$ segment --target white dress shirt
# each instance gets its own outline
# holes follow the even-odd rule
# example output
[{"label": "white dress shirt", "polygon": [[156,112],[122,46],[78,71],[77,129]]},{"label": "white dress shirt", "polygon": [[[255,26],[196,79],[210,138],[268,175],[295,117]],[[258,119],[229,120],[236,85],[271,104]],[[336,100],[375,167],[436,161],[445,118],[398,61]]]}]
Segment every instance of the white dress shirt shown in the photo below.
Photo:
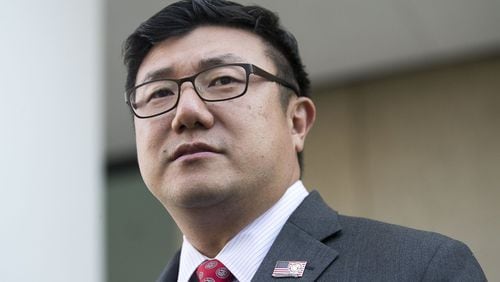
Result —
[{"label": "white dress shirt", "polygon": [[[235,277],[238,281],[245,282],[250,281],[255,274],[258,268],[274,242],[277,236],[287,220],[308,194],[308,193],[302,182],[299,180],[289,187],[282,197],[268,210],[243,229],[234,237],[228,242],[215,258],[224,264]],[[188,282],[190,278],[198,266],[205,260],[210,259],[203,255],[190,244],[190,243],[184,236],[181,250],[178,282]]]}]

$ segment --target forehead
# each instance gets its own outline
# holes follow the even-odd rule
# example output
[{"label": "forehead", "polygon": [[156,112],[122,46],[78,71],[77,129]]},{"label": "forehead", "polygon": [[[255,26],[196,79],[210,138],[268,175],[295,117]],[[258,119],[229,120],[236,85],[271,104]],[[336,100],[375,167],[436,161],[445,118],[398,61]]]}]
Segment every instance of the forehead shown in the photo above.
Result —
[{"label": "forehead", "polygon": [[252,63],[264,68],[269,71],[274,71],[274,66],[266,54],[266,45],[262,39],[257,35],[245,30],[235,28],[215,26],[201,26],[184,35],[169,38],[154,46],[146,56],[143,61],[139,69],[136,80],[138,84],[146,80],[149,74],[163,70],[164,74],[170,77],[179,77],[193,74],[201,70],[206,64],[206,62],[233,63]]}]

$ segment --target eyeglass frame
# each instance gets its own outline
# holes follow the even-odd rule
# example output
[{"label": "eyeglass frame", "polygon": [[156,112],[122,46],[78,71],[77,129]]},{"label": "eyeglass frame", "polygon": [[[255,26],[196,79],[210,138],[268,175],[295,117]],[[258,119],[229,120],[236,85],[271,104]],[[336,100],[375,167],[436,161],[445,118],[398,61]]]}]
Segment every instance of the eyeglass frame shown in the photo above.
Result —
[{"label": "eyeglass frame", "polygon": [[[296,86],[277,76],[272,74],[253,64],[247,63],[231,63],[227,64],[221,64],[210,67],[190,76],[178,79],[165,78],[152,80],[142,83],[131,88],[124,92],[125,103],[130,107],[134,115],[138,118],[144,119],[158,116],[171,111],[176,108],[179,102],[181,94],[181,87],[184,82],[191,82],[196,93],[201,100],[205,102],[218,102],[230,100],[243,96],[247,92],[249,83],[250,74],[257,75],[268,80],[269,81],[277,83],[292,90],[297,96],[301,96],[299,90]],[[246,82],[245,87],[242,93],[233,97],[213,100],[202,97],[195,85],[195,80],[197,76],[207,71],[224,66],[240,66],[246,71]],[[176,83],[178,87],[177,99],[174,105],[170,108],[162,112],[148,116],[141,116],[137,114],[130,102],[130,97],[138,88],[151,83],[157,82],[159,81],[171,81]]]}]

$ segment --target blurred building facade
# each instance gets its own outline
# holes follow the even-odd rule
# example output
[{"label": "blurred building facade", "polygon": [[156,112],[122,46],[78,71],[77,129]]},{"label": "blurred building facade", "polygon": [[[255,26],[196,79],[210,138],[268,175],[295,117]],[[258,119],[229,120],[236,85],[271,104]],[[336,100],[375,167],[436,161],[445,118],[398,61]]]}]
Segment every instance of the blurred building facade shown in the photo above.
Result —
[{"label": "blurred building facade", "polygon": [[[500,196],[500,55],[500,0],[458,1],[359,1],[241,0],[242,4],[256,2],[278,12],[285,25],[296,35],[313,82],[313,96],[318,108],[318,119],[306,143],[304,181],[309,190],[317,189],[338,212],[442,233],[468,243],[491,281],[500,280],[500,272],[496,266],[500,251],[500,209],[496,203]],[[133,126],[122,96],[125,74],[120,52],[123,40],[144,20],[172,1],[97,0],[81,3],[53,0],[42,2],[29,0],[17,3],[5,3],[0,11],[3,43],[0,54],[5,65],[1,76],[6,79],[2,93],[1,127],[5,133],[1,138],[2,216],[0,281],[153,281],[168,259],[180,247],[181,237],[172,220],[143,184],[136,164]]]}]

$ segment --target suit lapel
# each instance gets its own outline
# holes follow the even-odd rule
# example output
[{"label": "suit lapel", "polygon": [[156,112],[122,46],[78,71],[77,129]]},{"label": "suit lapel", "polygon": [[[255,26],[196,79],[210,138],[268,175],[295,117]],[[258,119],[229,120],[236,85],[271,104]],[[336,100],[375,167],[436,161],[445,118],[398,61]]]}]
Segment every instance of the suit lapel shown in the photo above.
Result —
[{"label": "suit lapel", "polygon": [[[314,281],[335,259],[338,255],[338,252],[330,247],[325,245],[321,241],[341,230],[337,217],[337,213],[330,209],[323,201],[317,192],[312,192],[290,217],[279,234],[269,252],[264,259],[252,281]],[[276,278],[272,277],[273,270],[277,261],[306,261],[307,263],[304,273],[301,279],[293,278]]]},{"label": "suit lapel", "polygon": [[170,261],[161,274],[157,281],[158,282],[166,282],[177,281],[179,269],[180,254],[179,250],[176,254]]}]

